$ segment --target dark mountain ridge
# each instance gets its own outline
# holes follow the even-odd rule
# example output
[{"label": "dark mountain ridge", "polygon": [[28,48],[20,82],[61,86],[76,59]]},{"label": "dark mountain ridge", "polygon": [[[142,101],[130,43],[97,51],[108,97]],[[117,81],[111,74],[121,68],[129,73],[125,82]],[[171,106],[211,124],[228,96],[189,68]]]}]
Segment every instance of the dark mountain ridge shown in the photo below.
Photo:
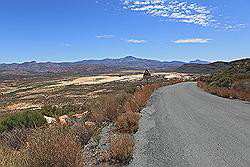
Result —
[{"label": "dark mountain ridge", "polygon": [[211,63],[207,61],[203,61],[201,60],[197,59],[193,61],[191,61],[187,64],[209,64]]},{"label": "dark mountain ridge", "polygon": [[105,67],[110,69],[104,71],[109,71],[113,68],[117,69],[118,68],[143,68],[141,69],[148,68],[159,68],[167,70],[175,70],[187,62],[177,61],[162,61],[147,59],[138,58],[131,56],[127,56],[127,57],[116,59],[111,59],[107,58],[102,60],[86,60],[75,62],[67,62],[57,63],[49,62],[39,63],[35,61],[27,62],[20,64],[15,63],[11,64],[0,64],[0,72],[7,71],[14,71],[17,73],[49,73],[72,72],[72,71],[76,72],[76,70],[84,71],[85,68],[92,69],[96,71],[99,68],[103,70]]},{"label": "dark mountain ridge", "polygon": [[121,65],[138,66],[153,66],[165,64],[185,64],[185,62],[179,61],[169,61],[171,62],[165,61],[161,61],[149,59],[138,58],[131,56],[127,56],[127,57],[116,59],[112,59],[108,58],[100,60],[85,60],[76,62],[73,64],[102,64],[117,65]]},{"label": "dark mountain ridge", "polygon": [[249,62],[250,60],[248,57],[247,59],[243,59],[230,62],[223,62],[221,61],[215,62],[208,64],[184,64],[175,71],[179,72],[190,73],[195,73],[206,74],[218,72],[222,70],[224,70],[232,67],[236,65],[241,65],[245,63],[245,62]]}]

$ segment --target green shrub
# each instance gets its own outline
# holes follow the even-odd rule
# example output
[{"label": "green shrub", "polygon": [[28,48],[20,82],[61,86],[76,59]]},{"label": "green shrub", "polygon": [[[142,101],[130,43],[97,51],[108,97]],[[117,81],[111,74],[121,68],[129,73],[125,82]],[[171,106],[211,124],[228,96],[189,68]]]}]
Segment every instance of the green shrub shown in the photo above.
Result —
[{"label": "green shrub", "polygon": [[223,87],[230,88],[232,84],[232,79],[228,77],[223,77],[219,79],[218,84],[219,87]]},{"label": "green shrub", "polygon": [[75,112],[71,112],[67,113],[68,116],[72,116],[76,114]]},{"label": "green shrub", "polygon": [[62,113],[74,113],[72,112],[77,113],[81,112],[81,106],[76,104],[67,104],[69,105],[64,105],[61,110],[62,110]]},{"label": "green shrub", "polygon": [[6,126],[2,125],[2,123],[0,123],[0,133],[1,133],[7,130]]},{"label": "green shrub", "polygon": [[41,111],[42,114],[50,117],[55,117],[59,116],[64,115],[62,112],[59,108],[55,106],[49,106],[51,105],[47,106],[44,106]]},{"label": "green shrub", "polygon": [[101,134],[101,129],[97,129],[94,133],[92,137],[95,142],[95,143],[99,145],[101,139],[101,135],[100,132]]},{"label": "green shrub", "polygon": [[125,87],[124,91],[129,94],[133,94],[137,91],[137,87],[135,86],[128,86],[130,87]]},{"label": "green shrub", "polygon": [[81,106],[79,105],[67,104],[69,105],[66,105],[60,108],[59,107],[48,105],[50,106],[44,106],[41,111],[42,113],[43,114],[50,117],[54,117],[54,118],[59,116],[66,115],[71,115],[69,114],[75,115],[73,114],[81,112]]},{"label": "green shrub", "polygon": [[39,127],[47,123],[46,120],[40,112],[38,112],[30,110],[24,110],[26,111],[22,111],[14,113],[7,117],[2,120],[0,124],[0,132],[2,132],[6,130],[11,130],[14,128],[21,128],[23,127],[28,128],[32,128]]}]

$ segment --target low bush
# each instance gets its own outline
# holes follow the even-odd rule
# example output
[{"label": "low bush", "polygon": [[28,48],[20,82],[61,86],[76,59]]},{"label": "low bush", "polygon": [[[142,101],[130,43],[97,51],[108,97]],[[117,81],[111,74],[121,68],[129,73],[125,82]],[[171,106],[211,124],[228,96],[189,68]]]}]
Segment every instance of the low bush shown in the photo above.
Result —
[{"label": "low bush", "polygon": [[57,127],[53,127],[45,129],[41,129],[34,131],[32,135],[28,139],[28,146],[26,149],[26,153],[29,158],[29,166],[55,166],[70,167],[83,166],[84,161],[81,143],[79,141],[76,135],[67,127],[55,126]]},{"label": "low bush", "polygon": [[64,115],[60,109],[58,107],[49,105],[48,106],[44,106],[41,111],[42,114],[50,117],[54,117],[54,118],[58,116]]},{"label": "low bush", "polygon": [[75,112],[71,112],[67,113],[68,116],[72,116],[76,114]]},{"label": "low bush", "polygon": [[248,91],[242,90],[231,88],[229,90],[229,88],[214,86],[212,86],[207,83],[200,81],[197,83],[198,87],[199,87],[212,94],[227,98],[236,98],[238,99],[250,101],[250,92]]},{"label": "low bush", "polygon": [[128,111],[138,112],[139,111],[147,104],[148,100],[149,99],[151,95],[155,90],[158,86],[159,85],[153,84],[149,85],[147,85],[141,89],[134,93],[134,95],[128,99],[125,103],[123,109],[124,107],[125,112]]},{"label": "low bush", "polygon": [[250,70],[249,72],[250,63],[249,59],[244,59],[242,60],[234,61],[229,63],[229,67],[211,74],[209,75],[200,77],[198,82],[198,86],[202,88],[206,91],[219,96],[224,97],[237,98],[242,100],[246,100],[250,101]]},{"label": "low bush", "polygon": [[6,167],[23,166],[28,166],[28,157],[26,155],[19,151],[13,150],[7,146],[7,147],[3,145],[0,145],[0,166]]},{"label": "low bush", "polygon": [[23,146],[26,143],[28,135],[30,134],[30,129],[24,128],[15,128],[10,131],[7,131],[0,134],[0,143],[1,143],[7,146],[16,150],[20,149],[22,145]]},{"label": "low bush", "polygon": [[83,147],[85,146],[83,145],[86,145],[93,135],[95,133],[96,129],[94,128],[88,128],[83,125],[78,124],[78,125],[72,127],[72,131],[78,138]]},{"label": "low bush", "polygon": [[93,135],[92,136],[93,139],[96,144],[99,145],[101,138],[101,129],[96,129]]},{"label": "low bush", "polygon": [[232,86],[233,89],[245,91],[250,92],[250,79],[243,79],[245,80],[240,80],[233,83]]},{"label": "low bush", "polygon": [[103,123],[104,122],[112,122],[121,114],[121,110],[122,106],[126,100],[131,96],[124,92],[119,93],[121,94],[116,95],[104,96],[97,99],[96,100],[96,101],[92,106],[90,109],[90,121],[94,121],[95,122],[99,125]]},{"label": "low bush", "polygon": [[119,115],[115,123],[116,129],[118,132],[129,133],[134,133],[138,130],[139,126],[139,122],[140,116],[137,112],[139,111],[147,104],[148,100],[157,87],[157,85],[155,84],[149,84],[151,85],[147,85],[141,89],[134,93],[134,95],[127,100],[124,104],[122,109],[123,113]]},{"label": "low bush", "polygon": [[124,90],[126,93],[134,95],[133,94],[137,91],[137,87],[135,86],[128,86],[130,87],[126,87]]},{"label": "low bush", "polygon": [[4,124],[3,126],[1,122],[0,123],[0,133],[1,133],[7,130],[7,128]]},{"label": "low bush", "polygon": [[135,142],[134,141],[134,137],[130,134],[115,134],[110,137],[111,142],[111,146],[110,151],[111,157],[114,161],[115,159],[115,163],[119,163],[128,164],[131,159],[132,159]]},{"label": "low bush", "polygon": [[115,127],[118,132],[129,133],[134,133],[138,130],[139,126],[139,122],[140,116],[138,113],[129,111],[129,112],[124,113],[120,115],[117,119],[115,123]]},{"label": "low bush", "polygon": [[82,112],[82,110],[81,106],[76,104],[77,105],[73,104],[67,104],[69,105],[65,105],[61,107],[51,106],[52,105],[44,106],[41,111],[42,114],[47,116],[56,118],[57,117],[64,115],[75,115],[73,114]]},{"label": "low bush", "polygon": [[80,105],[74,104],[67,104],[69,105],[64,105],[61,109],[61,114],[62,112],[64,116],[64,114],[73,113],[78,113],[82,112],[82,109]]},{"label": "low bush", "polygon": [[230,88],[233,82],[233,80],[231,78],[227,77],[223,77],[219,79],[217,84],[219,87],[223,87]]},{"label": "low bush", "polygon": [[46,120],[40,112],[38,112],[30,110],[24,110],[26,111],[22,111],[11,114],[7,117],[6,117],[1,121],[0,126],[0,132],[7,131],[5,130],[9,131],[15,128],[23,128],[21,127],[29,128],[33,128],[42,126],[47,123]]},{"label": "low bush", "polygon": [[119,114],[119,110],[118,109],[121,104],[118,98],[120,97],[116,96],[108,96],[105,101],[104,112],[105,121],[110,122],[111,122],[116,119]]}]

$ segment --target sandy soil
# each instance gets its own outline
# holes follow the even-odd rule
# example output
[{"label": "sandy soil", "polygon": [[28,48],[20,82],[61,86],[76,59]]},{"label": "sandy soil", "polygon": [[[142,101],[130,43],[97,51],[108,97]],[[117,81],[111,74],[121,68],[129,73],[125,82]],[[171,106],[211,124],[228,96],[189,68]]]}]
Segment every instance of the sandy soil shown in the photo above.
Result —
[{"label": "sandy soil", "polygon": [[[107,93],[113,90],[108,90],[101,88],[96,84],[101,84],[113,82],[115,81],[120,82],[128,82],[139,81],[143,79],[143,74],[131,74],[123,75],[116,73],[118,74],[110,74],[94,76],[73,78],[73,77],[54,80],[49,81],[55,83],[54,85],[48,85],[37,87],[27,86],[24,84],[20,86],[12,86],[14,85],[9,86],[5,83],[0,84],[0,95],[3,96],[3,100],[0,99],[0,107],[2,106],[7,110],[13,111],[14,110],[18,110],[30,108],[39,108],[41,107],[31,103],[37,100],[41,103],[44,102],[44,97],[48,97],[46,96],[49,95],[49,99],[58,99],[58,96],[61,96],[61,102],[65,100],[64,98],[86,98],[90,97],[94,98],[98,96],[99,93]],[[187,79],[192,77],[186,74],[180,73],[171,72],[173,73],[153,73],[153,78],[167,78],[169,79],[174,78],[178,78]],[[74,92],[78,89],[69,90],[65,92],[60,92],[60,89],[64,90],[64,87],[71,85],[81,85],[78,90],[81,90],[81,94]],[[89,87],[93,87],[90,85],[100,90],[91,91],[93,92],[88,91]],[[4,95],[12,92],[15,92],[7,96]],[[101,85],[101,87],[105,87],[105,85]],[[5,103],[9,101],[12,103]],[[58,90],[59,92],[55,92]]]},{"label": "sandy soil", "polygon": [[[104,75],[88,77],[82,77],[72,80],[67,81],[63,81],[56,85],[52,85],[48,87],[54,87],[72,85],[84,85],[99,84],[111,82],[116,81],[127,81],[140,80],[144,77],[143,76],[142,74],[137,74],[135,75],[115,76]],[[154,73],[153,76],[163,76],[170,79],[173,78],[186,78],[190,77],[186,74],[180,73]]]},{"label": "sandy soil", "polygon": [[31,108],[40,108],[41,106],[28,103],[19,103],[11,105],[10,105],[5,108],[10,111],[15,110],[19,110]]}]

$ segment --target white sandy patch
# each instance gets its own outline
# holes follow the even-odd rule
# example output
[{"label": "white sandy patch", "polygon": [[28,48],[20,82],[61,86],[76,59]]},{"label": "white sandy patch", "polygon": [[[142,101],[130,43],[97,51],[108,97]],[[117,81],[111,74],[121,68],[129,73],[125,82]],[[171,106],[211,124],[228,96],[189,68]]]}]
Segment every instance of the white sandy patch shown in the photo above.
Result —
[{"label": "white sandy patch", "polygon": [[86,85],[99,84],[111,82],[116,81],[125,81],[138,80],[142,79],[142,75],[136,75],[120,76],[122,77],[117,76],[113,76],[101,75],[101,76],[83,77],[78,78],[73,80],[74,81],[63,81],[58,84],[59,85],[53,85],[49,87],[60,86],[73,85]]},{"label": "white sandy patch", "polygon": [[31,108],[39,108],[42,106],[32,104],[30,103],[16,103],[18,104],[13,104],[6,107],[6,109],[11,111],[12,110],[19,110]]},{"label": "white sandy patch", "polygon": [[[51,87],[57,87],[71,85],[86,85],[99,84],[111,82],[116,81],[122,81],[120,82],[129,81],[134,81],[143,79],[143,75],[141,74],[135,74],[137,75],[133,75],[115,76],[105,75],[86,77],[82,77],[72,80],[58,82],[60,84],[48,86]],[[176,78],[184,78],[189,76],[187,74],[179,73],[154,73],[153,76],[164,76],[164,77],[169,79]]]}]

